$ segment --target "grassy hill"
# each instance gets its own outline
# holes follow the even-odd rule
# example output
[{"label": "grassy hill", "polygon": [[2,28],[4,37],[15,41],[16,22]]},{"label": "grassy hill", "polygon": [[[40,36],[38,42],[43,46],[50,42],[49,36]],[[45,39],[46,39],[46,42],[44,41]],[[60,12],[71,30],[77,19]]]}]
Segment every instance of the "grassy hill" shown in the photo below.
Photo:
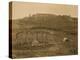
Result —
[{"label": "grassy hill", "polygon": [[[65,31],[71,33],[77,33],[77,18],[75,18],[68,16],[65,15],[61,16],[59,14],[59,16],[51,14],[36,14],[29,17],[26,17],[22,19],[12,20],[13,26],[13,28],[19,28],[23,29],[24,28],[28,28],[32,27],[30,28],[35,27],[44,28],[48,28],[54,30],[60,30]],[[19,26],[20,26],[21,27],[19,27]]]}]

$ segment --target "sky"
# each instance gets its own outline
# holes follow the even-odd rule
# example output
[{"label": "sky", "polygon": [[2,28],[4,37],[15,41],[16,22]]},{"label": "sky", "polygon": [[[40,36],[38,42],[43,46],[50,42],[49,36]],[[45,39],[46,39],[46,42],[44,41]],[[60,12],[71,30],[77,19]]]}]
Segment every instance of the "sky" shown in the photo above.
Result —
[{"label": "sky", "polygon": [[40,13],[45,13],[49,14],[47,13],[51,14],[62,15],[68,15],[72,17],[77,17],[78,15],[78,6],[76,5],[68,5],[64,4],[66,5],[61,4],[57,4],[43,3],[37,3],[23,2],[13,2],[12,5],[12,19],[18,19],[26,17],[33,14]]}]

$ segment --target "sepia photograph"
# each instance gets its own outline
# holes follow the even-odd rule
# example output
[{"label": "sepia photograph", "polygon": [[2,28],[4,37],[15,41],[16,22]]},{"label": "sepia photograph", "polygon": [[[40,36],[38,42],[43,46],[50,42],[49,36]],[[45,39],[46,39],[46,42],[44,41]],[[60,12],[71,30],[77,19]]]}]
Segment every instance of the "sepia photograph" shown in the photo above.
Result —
[{"label": "sepia photograph", "polygon": [[45,3],[26,2],[22,2],[12,1],[14,2],[9,2],[9,57],[12,58],[26,58],[39,57],[56,56],[77,55],[78,53],[78,6],[76,5],[61,4]]}]

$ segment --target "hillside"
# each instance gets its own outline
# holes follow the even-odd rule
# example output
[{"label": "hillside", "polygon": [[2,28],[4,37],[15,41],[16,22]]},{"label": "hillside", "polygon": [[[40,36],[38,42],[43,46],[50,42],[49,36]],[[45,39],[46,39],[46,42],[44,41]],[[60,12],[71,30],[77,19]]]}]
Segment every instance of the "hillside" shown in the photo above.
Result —
[{"label": "hillside", "polygon": [[[26,28],[35,27],[44,28],[48,28],[52,30],[57,30],[61,31],[59,30],[65,31],[71,33],[77,33],[77,18],[73,18],[69,16],[64,15],[62,16],[59,15],[59,16],[51,14],[36,14],[29,17],[26,17],[22,19],[12,20],[13,25],[14,23],[13,28],[21,28],[21,29]],[[19,26],[20,26],[21,27],[19,27]]]},{"label": "hillside", "polygon": [[[11,19],[10,22],[10,27],[11,25],[10,29],[13,31],[9,33],[12,33],[12,51],[13,49],[12,54],[13,54],[12,57],[15,58],[28,57],[47,56],[62,55],[69,55],[76,54],[78,53],[77,49],[78,51],[77,43],[78,45],[77,38],[77,33],[78,25],[77,27],[78,22],[77,18],[72,17],[64,15],[63,16],[59,15],[49,14],[34,14],[34,15],[27,17],[25,17],[21,19],[12,20],[12,25],[11,23]],[[64,39],[67,38],[66,40]]]}]

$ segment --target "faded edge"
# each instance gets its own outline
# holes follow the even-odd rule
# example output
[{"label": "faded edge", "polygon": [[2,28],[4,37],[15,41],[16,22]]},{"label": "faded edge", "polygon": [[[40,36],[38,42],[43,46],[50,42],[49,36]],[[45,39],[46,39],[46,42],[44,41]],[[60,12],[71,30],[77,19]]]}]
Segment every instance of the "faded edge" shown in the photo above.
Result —
[{"label": "faded edge", "polygon": [[9,58],[12,58],[12,2],[9,2]]}]

